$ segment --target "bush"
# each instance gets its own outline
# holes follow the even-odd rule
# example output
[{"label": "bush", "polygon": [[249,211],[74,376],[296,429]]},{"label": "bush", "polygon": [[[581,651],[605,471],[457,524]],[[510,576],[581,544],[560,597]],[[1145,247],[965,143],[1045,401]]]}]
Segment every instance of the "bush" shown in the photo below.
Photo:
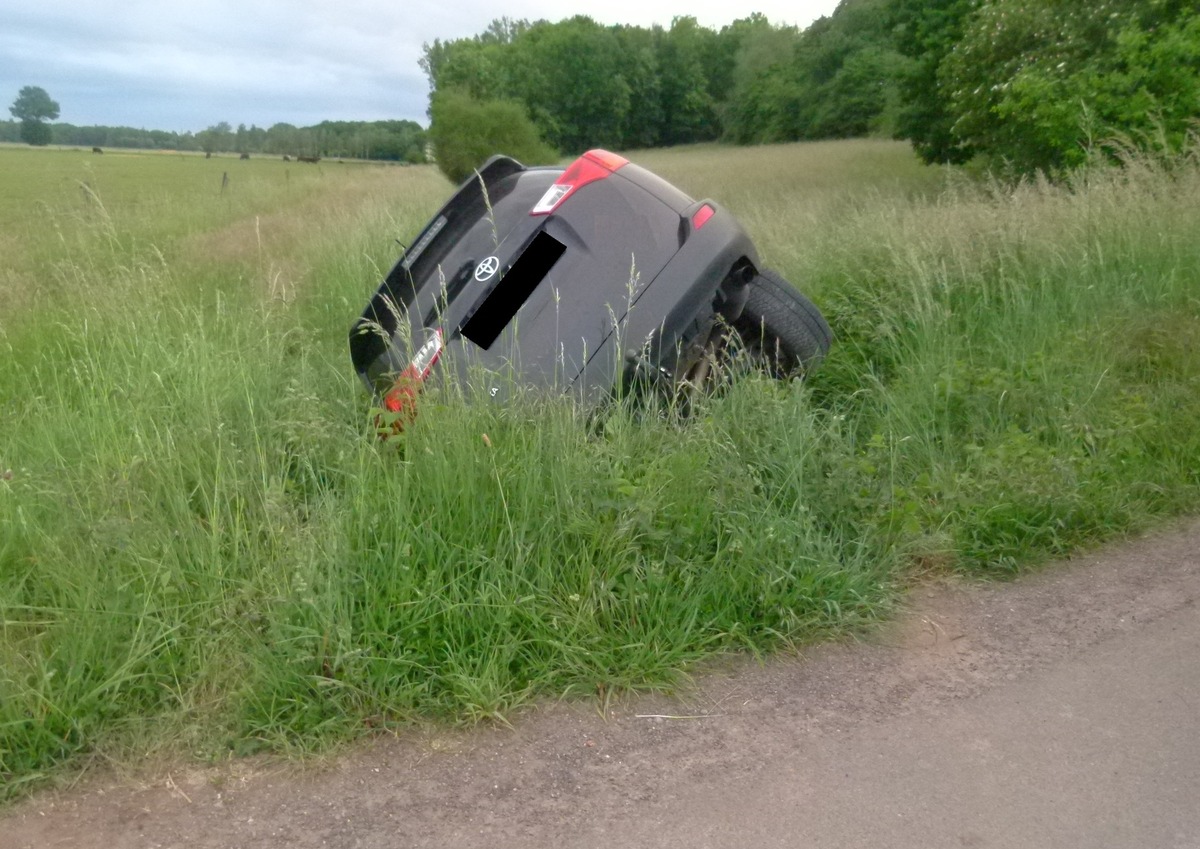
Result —
[{"label": "bush", "polygon": [[514,101],[502,100],[480,101],[463,92],[449,90],[436,93],[432,98],[430,136],[434,146],[436,161],[441,171],[454,182],[461,182],[492,154],[504,153],[528,164],[543,164],[556,161],[558,153],[541,139],[535,126],[522,105]]},{"label": "bush", "polygon": [[1140,148],[1174,154],[1184,149],[1200,103],[1200,16],[1193,5],[1172,0],[1062,0],[1056,3],[1027,3],[1022,0],[996,0],[980,7],[967,20],[965,35],[942,64],[938,73],[957,118],[952,131],[963,143],[1024,173],[1075,168],[1086,163],[1092,139],[1129,138]]}]

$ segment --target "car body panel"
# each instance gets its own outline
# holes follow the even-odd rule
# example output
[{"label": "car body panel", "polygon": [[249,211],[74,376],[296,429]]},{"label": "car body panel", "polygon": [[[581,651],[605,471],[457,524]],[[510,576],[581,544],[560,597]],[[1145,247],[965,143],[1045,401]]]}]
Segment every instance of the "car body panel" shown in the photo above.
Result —
[{"label": "car body panel", "polygon": [[630,360],[650,361],[669,374],[677,371],[681,352],[721,302],[736,303],[728,295],[759,262],[751,241],[731,215],[710,201],[697,202],[651,172],[601,151],[605,163],[622,162],[604,176],[577,187],[547,215],[532,212],[565,170],[557,168],[526,168],[508,157],[493,157],[457,190],[394,266],[351,331],[350,348],[355,369],[373,392],[384,394],[436,329],[444,342],[438,368],[470,381],[475,374],[509,371],[523,382],[575,391],[591,399],[612,392],[625,376]]}]

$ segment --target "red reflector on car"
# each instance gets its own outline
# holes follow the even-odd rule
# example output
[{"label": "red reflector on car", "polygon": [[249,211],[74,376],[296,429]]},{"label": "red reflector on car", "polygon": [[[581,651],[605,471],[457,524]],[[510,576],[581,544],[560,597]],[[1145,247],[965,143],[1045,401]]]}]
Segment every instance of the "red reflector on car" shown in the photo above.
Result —
[{"label": "red reflector on car", "polygon": [[621,156],[602,149],[594,149],[583,154],[569,166],[532,209],[530,215],[545,215],[554,211],[572,194],[589,183],[604,179],[628,163],[628,160]]},{"label": "red reflector on car", "polygon": [[384,399],[383,404],[386,410],[393,413],[399,413],[408,408],[410,412],[420,381],[415,380],[411,373],[411,366],[396,380]]},{"label": "red reflector on car", "polygon": [[394,432],[401,430],[403,425],[415,417],[415,400],[421,386],[438,360],[443,349],[442,333],[439,328],[420,348],[410,363],[403,371],[383,398],[383,408],[389,412],[401,414],[391,426]]},{"label": "red reflector on car", "polygon": [[715,214],[715,210],[712,206],[705,204],[692,216],[692,225],[695,230],[701,229]]}]

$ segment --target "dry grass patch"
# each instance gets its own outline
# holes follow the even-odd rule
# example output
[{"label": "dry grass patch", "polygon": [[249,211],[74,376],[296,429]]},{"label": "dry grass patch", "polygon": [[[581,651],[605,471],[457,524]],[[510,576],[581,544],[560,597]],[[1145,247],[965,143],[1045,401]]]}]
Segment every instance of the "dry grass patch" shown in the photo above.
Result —
[{"label": "dry grass patch", "polygon": [[361,240],[363,233],[373,229],[369,223],[381,217],[395,219],[394,239],[410,235],[414,220],[432,212],[450,190],[446,182],[431,165],[405,168],[376,166],[362,169],[321,185],[320,190],[281,210],[237,219],[213,230],[192,234],[183,239],[172,253],[180,263],[189,266],[209,264],[240,267],[252,270],[253,284],[268,298],[290,300],[312,272],[313,257],[328,253],[333,245]]}]

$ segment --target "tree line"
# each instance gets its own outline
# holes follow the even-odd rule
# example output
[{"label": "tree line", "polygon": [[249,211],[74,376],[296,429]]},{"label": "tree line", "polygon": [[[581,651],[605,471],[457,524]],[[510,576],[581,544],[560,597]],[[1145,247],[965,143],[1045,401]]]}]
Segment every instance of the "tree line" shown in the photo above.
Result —
[{"label": "tree line", "polygon": [[10,109],[16,121],[0,121],[0,141],[339,157],[421,162],[431,141],[443,170],[458,180],[489,154],[501,150],[537,162],[595,147],[632,149],[711,141],[745,144],[874,135],[909,139],[926,162],[962,163],[976,156],[1021,172],[1062,170],[1083,162],[1090,144],[1115,138],[1128,145],[1179,151],[1200,120],[1200,10],[1194,0],[843,0],[833,13],[802,30],[754,14],[717,29],[701,27],[693,17],[678,17],[667,27],[607,26],[582,15],[556,22],[496,19],[478,36],[425,44],[420,64],[430,81],[430,130],[412,121],[324,122],[312,127],[216,124],[196,134],[54,123],[59,107],[42,89],[26,86]]},{"label": "tree line", "polygon": [[[67,123],[49,123],[46,118],[50,110],[33,113],[20,108],[31,103],[44,104],[47,99],[35,93],[44,91],[36,89],[32,98],[28,96],[29,86],[14,105],[16,121],[0,121],[0,142],[21,142],[44,145],[49,143],[87,147],[172,150],[217,153],[258,154],[355,158],[416,163],[425,161],[426,131],[417,122],[405,120],[364,122],[326,121],[311,127],[299,127],[279,122],[267,129],[241,124],[236,129],[226,122],[221,122],[197,133],[100,126],[78,126]],[[58,106],[54,103],[53,115],[58,116]]]},{"label": "tree line", "polygon": [[421,64],[431,83],[431,133],[440,158],[453,146],[472,143],[490,122],[483,107],[511,122],[514,106],[539,139],[561,153],[574,153],[595,145],[626,149],[718,140],[747,144],[876,134],[910,139],[926,162],[963,162],[977,155],[1022,171],[1066,169],[1084,160],[1086,143],[1116,136],[1134,144],[1177,150],[1200,118],[1200,13],[1194,0],[843,0],[834,12],[805,29],[776,25],[757,13],[716,30],[702,27],[691,17],[677,17],[669,27],[604,26],[583,15],[557,22],[499,19],[475,37],[425,44]]}]

